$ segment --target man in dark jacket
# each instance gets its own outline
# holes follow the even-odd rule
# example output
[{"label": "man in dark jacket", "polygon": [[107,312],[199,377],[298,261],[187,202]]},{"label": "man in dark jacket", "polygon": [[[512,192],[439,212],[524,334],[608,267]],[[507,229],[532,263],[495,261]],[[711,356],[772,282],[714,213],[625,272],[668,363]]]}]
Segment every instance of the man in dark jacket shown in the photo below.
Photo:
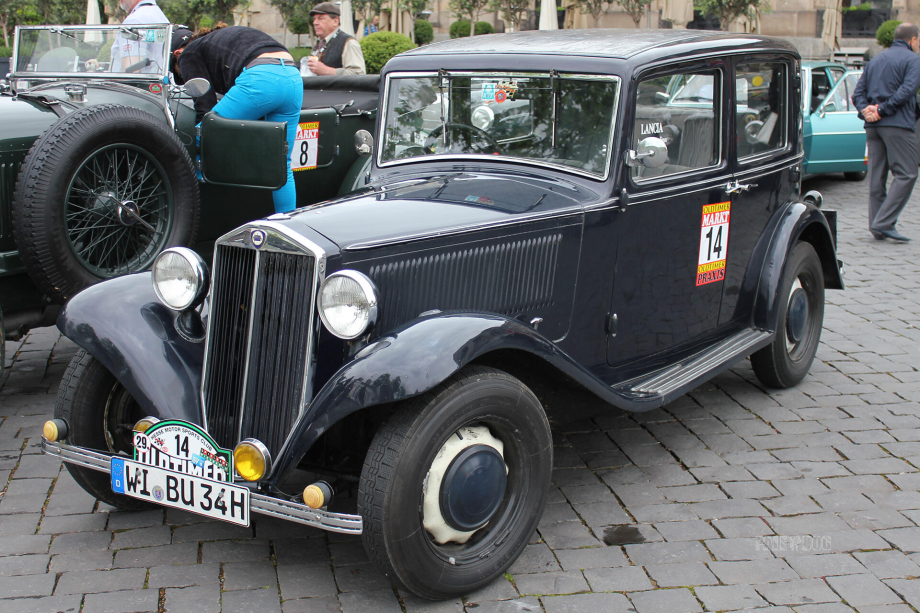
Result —
[{"label": "man in dark jacket", "polygon": [[[916,54],[920,46],[920,29],[917,25],[902,23],[895,29],[892,47],[876,56],[867,66],[855,89],[852,100],[865,122],[868,152],[870,186],[868,219],[870,232],[878,241],[887,238],[903,243],[910,239],[898,233],[895,227],[900,213],[906,205],[918,176],[918,158],[915,127],[918,117],[916,95],[920,86],[920,57]],[[894,178],[890,188],[886,190],[889,169]]]}]

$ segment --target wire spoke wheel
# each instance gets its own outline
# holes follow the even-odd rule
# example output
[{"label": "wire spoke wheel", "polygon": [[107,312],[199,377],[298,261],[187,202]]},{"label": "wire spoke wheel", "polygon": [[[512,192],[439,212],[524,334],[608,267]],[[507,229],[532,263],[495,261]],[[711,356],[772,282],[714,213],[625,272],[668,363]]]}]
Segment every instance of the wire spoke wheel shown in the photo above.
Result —
[{"label": "wire spoke wheel", "polygon": [[66,234],[69,246],[82,266],[99,278],[108,278],[146,269],[161,250],[167,246],[174,206],[169,179],[162,166],[145,150],[131,144],[114,144],[99,149],[88,156],[75,172],[66,195],[64,214]]}]

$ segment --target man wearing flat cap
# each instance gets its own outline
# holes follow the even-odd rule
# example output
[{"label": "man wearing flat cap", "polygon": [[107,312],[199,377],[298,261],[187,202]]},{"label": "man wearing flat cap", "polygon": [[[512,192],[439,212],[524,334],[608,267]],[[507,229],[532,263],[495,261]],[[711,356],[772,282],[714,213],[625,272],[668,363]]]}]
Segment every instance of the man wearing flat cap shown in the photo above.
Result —
[{"label": "man wearing flat cap", "polygon": [[314,7],[310,12],[317,37],[317,41],[308,60],[309,69],[316,75],[357,75],[366,74],[366,68],[361,46],[355,38],[340,30],[340,8],[331,2],[322,2]]}]

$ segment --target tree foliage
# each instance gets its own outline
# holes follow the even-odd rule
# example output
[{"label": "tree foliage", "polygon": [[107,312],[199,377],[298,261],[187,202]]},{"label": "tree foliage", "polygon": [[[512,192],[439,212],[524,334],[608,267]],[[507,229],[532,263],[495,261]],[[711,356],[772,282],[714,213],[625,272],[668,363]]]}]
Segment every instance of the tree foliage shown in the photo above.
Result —
[{"label": "tree foliage", "polygon": [[449,6],[451,11],[459,18],[468,17],[470,22],[470,36],[474,35],[474,25],[479,19],[480,14],[488,8],[490,0],[449,0]]},{"label": "tree foliage", "polygon": [[520,30],[520,25],[526,18],[528,11],[533,7],[533,0],[490,0],[488,9],[493,12],[500,13],[503,19],[510,24],[511,28]]},{"label": "tree foliage", "polygon": [[393,32],[381,31],[362,38],[360,42],[365,60],[367,72],[371,74],[379,73],[388,60],[399,53],[418,47],[408,36]]},{"label": "tree foliage", "polygon": [[758,13],[772,12],[772,6],[770,0],[696,0],[695,5],[706,15],[713,15],[719,18],[722,30],[728,30],[731,23],[740,18],[745,18],[750,22],[755,21]]},{"label": "tree foliage", "polygon": [[625,12],[630,16],[637,28],[640,27],[641,20],[648,8],[652,2],[652,0],[614,0],[615,3],[622,7]]},{"label": "tree foliage", "polygon": [[[0,0],[0,29],[3,33],[3,44],[11,47],[13,33],[16,26],[25,25],[48,24],[76,24],[85,23],[86,11],[86,0]],[[100,2],[101,15],[103,6]]]}]

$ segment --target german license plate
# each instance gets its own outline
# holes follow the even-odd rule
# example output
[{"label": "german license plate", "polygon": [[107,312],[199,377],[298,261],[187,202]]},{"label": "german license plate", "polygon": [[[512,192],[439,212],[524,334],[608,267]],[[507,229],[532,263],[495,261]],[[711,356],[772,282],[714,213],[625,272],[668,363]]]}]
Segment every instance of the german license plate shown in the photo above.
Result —
[{"label": "german license plate", "polygon": [[111,465],[111,483],[114,492],[166,506],[249,527],[250,493],[247,488],[233,485],[233,458],[229,450],[220,448],[207,432],[195,424],[179,420],[158,421],[145,432],[135,431],[133,436],[134,458],[113,457]]},{"label": "german license plate", "polygon": [[212,481],[191,475],[165,469],[118,457],[112,457],[111,480],[114,492],[165,506],[171,507],[244,526],[250,526],[250,493],[247,488],[218,481]]}]

